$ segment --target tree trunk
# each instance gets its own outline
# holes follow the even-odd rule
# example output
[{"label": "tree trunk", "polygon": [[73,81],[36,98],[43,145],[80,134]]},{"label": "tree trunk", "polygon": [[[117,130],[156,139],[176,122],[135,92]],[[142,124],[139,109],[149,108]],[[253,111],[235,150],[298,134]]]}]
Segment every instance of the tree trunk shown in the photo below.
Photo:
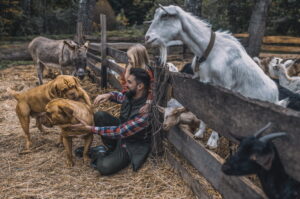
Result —
[{"label": "tree trunk", "polygon": [[248,30],[249,35],[248,42],[248,47],[246,48],[248,53],[251,57],[256,56],[258,56],[260,51],[262,40],[265,32],[267,16],[268,15],[268,11],[270,7],[272,0],[257,0],[252,13]]},{"label": "tree trunk", "polygon": [[197,16],[201,16],[201,10],[202,4],[202,0],[185,0],[185,6],[188,12],[190,12],[194,15]]},{"label": "tree trunk", "polygon": [[[91,32],[92,28],[92,16],[94,11],[93,11],[95,7],[96,1],[97,0],[81,0],[79,1],[78,16],[77,23],[82,23],[82,28],[83,34],[86,34]],[[78,36],[78,33],[77,34]]]}]

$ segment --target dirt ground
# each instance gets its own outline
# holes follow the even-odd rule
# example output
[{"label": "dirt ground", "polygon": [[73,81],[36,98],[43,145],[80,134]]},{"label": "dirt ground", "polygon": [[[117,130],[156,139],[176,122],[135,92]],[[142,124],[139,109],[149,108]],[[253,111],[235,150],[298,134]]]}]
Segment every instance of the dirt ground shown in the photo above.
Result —
[{"label": "dirt ground", "polygon": [[[32,152],[27,154],[20,154],[24,147],[23,130],[22,130],[15,112],[16,100],[9,96],[5,89],[8,87],[19,91],[28,89],[36,86],[37,79],[35,70],[33,65],[22,65],[0,70],[0,129],[0,169],[0,198],[91,198],[195,198],[191,190],[171,168],[169,164],[165,161],[164,157],[158,158],[150,157],[141,169],[137,172],[133,172],[131,166],[114,175],[106,177],[102,176],[88,165],[84,165],[81,158],[74,157],[75,166],[72,168],[66,168],[64,149],[56,145],[60,132],[59,128],[55,128],[47,129],[48,133],[43,134],[36,128],[34,119],[31,120],[30,133],[32,138],[33,146]],[[98,94],[107,92],[109,90],[102,90],[95,84],[91,83],[89,79],[82,80],[83,88],[88,92],[92,99]],[[109,112],[114,115],[118,115],[118,105],[107,103],[96,108],[95,111],[100,109]],[[73,149],[82,145],[81,139],[73,139]],[[213,192],[210,185],[205,185],[212,195],[212,198],[221,198],[218,194]],[[100,140],[98,136],[94,136],[93,146],[100,144]],[[51,79],[44,78],[47,81]]]}]

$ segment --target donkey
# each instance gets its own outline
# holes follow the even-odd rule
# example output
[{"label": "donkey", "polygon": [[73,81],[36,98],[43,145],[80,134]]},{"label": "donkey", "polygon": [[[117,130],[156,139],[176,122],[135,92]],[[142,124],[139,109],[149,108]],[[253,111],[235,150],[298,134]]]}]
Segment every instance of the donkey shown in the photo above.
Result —
[{"label": "donkey", "polygon": [[[276,103],[278,102],[278,89],[276,85],[248,55],[238,40],[228,33],[218,31],[214,33],[209,24],[197,18],[186,12],[177,6],[170,5],[165,7],[161,6],[156,11],[152,22],[145,36],[145,41],[148,45],[160,47],[162,59],[166,62],[166,47],[169,42],[176,40],[180,40],[190,48],[194,55],[202,58],[198,61],[193,60],[193,69],[198,75],[199,81],[210,83],[214,85],[221,86],[248,97]],[[200,69],[197,71],[195,65],[199,65],[201,63]]]}]

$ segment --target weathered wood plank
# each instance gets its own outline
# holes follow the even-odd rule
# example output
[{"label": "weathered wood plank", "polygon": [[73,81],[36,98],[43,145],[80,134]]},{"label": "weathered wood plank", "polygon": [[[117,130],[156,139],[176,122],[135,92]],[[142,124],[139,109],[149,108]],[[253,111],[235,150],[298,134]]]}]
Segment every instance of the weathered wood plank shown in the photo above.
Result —
[{"label": "weathered wood plank", "polygon": [[101,30],[101,57],[102,61],[101,70],[101,87],[103,88],[107,88],[107,71],[106,64],[107,66],[106,60],[106,56],[107,52],[106,47],[107,49],[106,38],[107,40],[106,33],[106,15],[102,14],[100,14]]},{"label": "weathered wood plank", "polygon": [[[109,84],[120,91],[121,89],[122,91],[122,87],[120,83],[116,78],[114,75],[110,74],[108,74],[108,80]],[[87,61],[87,65],[95,74],[95,75],[100,77],[101,75],[101,67],[96,66],[94,62],[92,60],[88,59]],[[100,83],[98,79],[97,82],[98,83]]]},{"label": "weathered wood plank", "polygon": [[286,52],[295,53],[299,53],[300,51],[300,47],[294,46],[283,46],[267,45],[262,45],[261,48],[261,50],[268,51]]},{"label": "weathered wood plank", "polygon": [[94,62],[89,59],[87,59],[87,66],[91,68],[97,75],[100,75],[101,73],[101,67],[96,66],[95,63],[92,63]]},{"label": "weathered wood plank", "polygon": [[[113,42],[140,42],[144,40],[144,37],[127,37],[117,36],[119,37],[114,36],[110,36],[108,32],[108,36],[107,40]],[[92,42],[96,41],[99,41],[100,36],[89,35],[85,35],[83,36],[85,40],[94,41]]]},{"label": "weathered wood plank", "polygon": [[108,81],[111,86],[120,91],[122,90],[122,87],[120,83],[117,78],[113,75],[108,73]]},{"label": "weathered wood plank", "polygon": [[205,190],[205,186],[204,188],[203,185],[193,178],[193,177],[189,172],[188,170],[183,167],[169,151],[166,151],[166,155],[167,159],[170,164],[171,167],[175,169],[178,174],[182,177],[183,181],[187,183],[190,188],[191,188],[193,192],[198,198],[205,199],[212,199]]},{"label": "weathered wood plank", "polygon": [[110,47],[108,47],[107,50],[107,54],[112,57],[116,60],[116,62],[124,63],[128,63],[128,58],[126,52],[120,51],[121,50],[114,49]]},{"label": "weathered wood plank", "polygon": [[285,54],[273,52],[272,53],[262,52],[261,52],[259,55],[259,57],[270,57],[275,56],[288,59],[288,58],[291,59],[295,59],[300,58],[300,54]]},{"label": "weathered wood plank", "polygon": [[[137,43],[130,43],[124,42],[112,43],[108,42],[110,43],[107,43],[107,47],[108,46],[112,48],[118,49],[125,50],[132,46],[136,44]],[[91,46],[91,48],[96,50],[97,48],[99,49],[101,48],[101,44],[97,43],[91,43],[90,42],[89,47]]]},{"label": "weathered wood plank", "polygon": [[223,161],[219,156],[208,150],[200,143],[198,143],[194,140],[192,136],[180,131],[177,127],[172,128],[168,135],[168,139],[181,154],[203,175],[222,195],[226,199],[240,198],[247,199],[257,199],[266,198],[261,190],[256,186],[250,182],[250,180],[244,177],[234,177],[225,175],[221,170],[221,165]]},{"label": "weathered wood plank", "polygon": [[124,73],[125,69],[117,64],[109,60],[107,60],[108,66],[110,69],[116,72],[121,75],[122,74]]},{"label": "weathered wood plank", "polygon": [[87,52],[87,54],[88,60],[90,58],[96,61],[97,62],[102,62],[102,58],[98,56],[97,56],[94,54],[90,52]]},{"label": "weathered wood plank", "polygon": [[268,44],[272,43],[285,44],[300,44],[300,38],[298,37],[282,36],[265,36],[263,39],[263,43],[270,43]]},{"label": "weathered wood plank", "polygon": [[172,73],[172,77],[170,79],[173,86],[173,93],[176,99],[187,108],[193,112],[198,117],[205,121],[209,127],[215,130],[226,137],[231,138],[230,133],[237,135],[245,136],[253,134],[258,129],[262,127],[269,122],[272,122],[273,124],[269,131],[275,132],[280,131],[287,132],[289,138],[285,139],[278,139],[274,141],[278,150],[281,159],[287,172],[299,181],[300,181],[300,133],[298,132],[300,128],[300,112],[298,112],[269,103],[247,98],[224,88],[214,86],[191,79],[182,74],[176,73]]},{"label": "weathered wood plank", "polygon": [[[263,39],[263,43],[267,43],[269,44],[273,43],[282,44],[300,44],[300,37],[283,36],[264,36]],[[234,34],[232,35],[238,38],[246,38],[250,35],[247,33],[241,33],[237,34]]]}]

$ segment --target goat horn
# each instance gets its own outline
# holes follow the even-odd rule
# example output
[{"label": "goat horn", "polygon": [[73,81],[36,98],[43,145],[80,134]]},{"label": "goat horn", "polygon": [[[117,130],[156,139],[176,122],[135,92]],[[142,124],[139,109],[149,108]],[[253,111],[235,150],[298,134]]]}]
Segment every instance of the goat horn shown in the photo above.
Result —
[{"label": "goat horn", "polygon": [[171,14],[160,4],[158,4],[160,8],[166,12],[167,14]]},{"label": "goat horn", "polygon": [[270,121],[267,125],[257,131],[254,135],[254,137],[259,137],[261,134],[262,133],[271,126],[271,122]]},{"label": "goat horn", "polygon": [[286,136],[287,134],[284,132],[276,132],[278,133],[273,133],[268,135],[262,136],[264,137],[259,138],[259,142],[260,141],[265,143],[274,139],[278,137]]}]

